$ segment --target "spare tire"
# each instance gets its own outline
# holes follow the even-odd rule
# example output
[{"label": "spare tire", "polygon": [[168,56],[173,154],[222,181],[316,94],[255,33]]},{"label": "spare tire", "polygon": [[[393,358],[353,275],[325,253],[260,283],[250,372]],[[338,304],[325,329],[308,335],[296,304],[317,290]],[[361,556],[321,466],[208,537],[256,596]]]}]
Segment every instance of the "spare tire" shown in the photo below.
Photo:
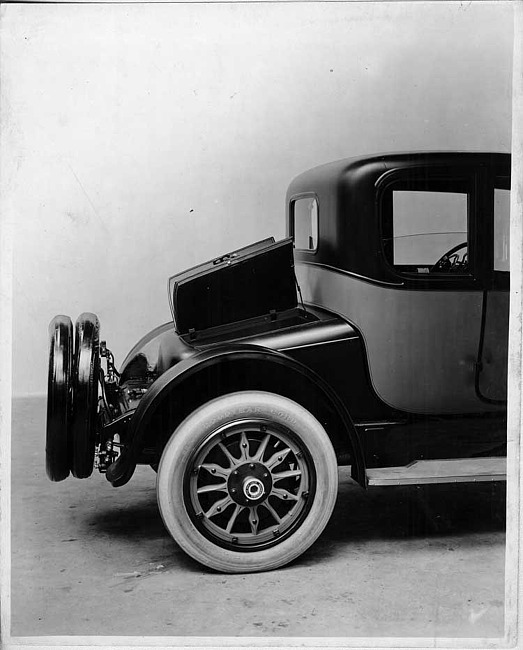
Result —
[{"label": "spare tire", "polygon": [[69,436],[71,412],[71,380],[73,353],[72,322],[68,316],[58,315],[51,322],[49,326],[49,337],[50,341],[49,356],[46,443],[46,471],[49,478],[53,481],[63,481],[70,473],[70,451]]},{"label": "spare tire", "polygon": [[76,478],[86,478],[90,476],[93,470],[94,464],[98,410],[98,384],[100,369],[99,344],[99,322],[96,315],[91,313],[82,313],[76,321],[75,334],[75,358],[73,384],[73,403],[71,429],[72,446],[71,471]]}]

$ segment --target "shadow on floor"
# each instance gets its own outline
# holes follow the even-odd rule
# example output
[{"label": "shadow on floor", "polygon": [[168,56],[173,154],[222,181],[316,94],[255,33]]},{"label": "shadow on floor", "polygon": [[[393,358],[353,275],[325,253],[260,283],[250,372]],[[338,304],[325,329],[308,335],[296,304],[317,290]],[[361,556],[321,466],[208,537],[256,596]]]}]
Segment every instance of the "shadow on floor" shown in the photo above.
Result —
[{"label": "shadow on floor", "polygon": [[[324,556],[346,551],[351,544],[374,540],[437,539],[441,537],[460,536],[460,545],[467,544],[466,535],[481,532],[503,532],[505,528],[506,494],[505,483],[456,484],[375,488],[365,491],[349,479],[342,476],[337,503],[329,523],[317,543],[295,563],[315,563]],[[123,504],[108,503],[99,507],[84,523],[100,534],[115,538],[125,538],[132,543],[142,543],[148,540],[170,539],[161,519],[156,500],[155,489],[151,487],[140,491],[138,497]],[[200,572],[202,568],[187,559],[186,568],[196,567]],[[175,554],[185,557],[181,552]]]}]

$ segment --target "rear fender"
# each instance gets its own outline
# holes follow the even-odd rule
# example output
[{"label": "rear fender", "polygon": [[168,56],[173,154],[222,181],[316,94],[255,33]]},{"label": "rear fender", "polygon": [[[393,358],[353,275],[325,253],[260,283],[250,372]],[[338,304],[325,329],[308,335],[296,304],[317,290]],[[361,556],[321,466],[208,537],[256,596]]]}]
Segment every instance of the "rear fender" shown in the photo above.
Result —
[{"label": "rear fender", "polygon": [[[365,486],[365,475],[364,460],[361,443],[346,407],[331,387],[308,367],[280,352],[253,345],[236,345],[232,346],[222,346],[201,352],[176,364],[160,376],[143,396],[129,425],[128,445],[116,462],[108,468],[106,477],[115,487],[125,484],[131,477],[135,469],[140,453],[156,434],[155,419],[165,412],[170,414],[177,411],[177,406],[186,404],[187,398],[200,400],[194,403],[196,407],[220,394],[237,390],[260,389],[268,390],[277,385],[292,387],[284,392],[310,410],[328,411],[334,420],[339,437],[333,437],[333,431],[327,431],[335,445],[340,443],[350,449],[353,479]],[[236,384],[229,388],[217,389],[210,386],[208,380],[198,387],[205,387],[203,393],[188,388],[193,381],[210,376],[210,372],[215,377],[239,377]],[[246,377],[241,377],[242,371],[252,370],[251,364],[255,364],[256,373],[248,372]],[[189,413],[185,413],[182,418],[174,418],[176,425]],[[171,426],[166,433],[169,437],[175,427]]]}]

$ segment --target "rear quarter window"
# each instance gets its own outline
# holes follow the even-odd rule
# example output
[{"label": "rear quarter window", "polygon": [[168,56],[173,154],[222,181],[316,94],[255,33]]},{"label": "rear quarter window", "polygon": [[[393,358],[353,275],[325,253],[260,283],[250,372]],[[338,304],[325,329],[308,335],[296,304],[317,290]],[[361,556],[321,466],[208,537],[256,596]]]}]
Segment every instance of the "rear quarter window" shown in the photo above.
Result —
[{"label": "rear quarter window", "polygon": [[292,236],[293,236],[295,248],[299,250],[314,252],[318,247],[318,222],[319,216],[318,201],[315,196],[306,196],[292,200],[290,205]]}]

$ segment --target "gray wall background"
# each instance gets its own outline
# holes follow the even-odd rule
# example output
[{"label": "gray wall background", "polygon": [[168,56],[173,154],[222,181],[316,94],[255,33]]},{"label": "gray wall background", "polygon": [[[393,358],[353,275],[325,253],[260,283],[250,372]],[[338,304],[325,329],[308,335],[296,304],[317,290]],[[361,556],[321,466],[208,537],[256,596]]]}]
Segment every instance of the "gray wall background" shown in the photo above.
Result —
[{"label": "gray wall background", "polygon": [[295,175],[312,166],[347,156],[393,150],[463,149],[509,151],[511,134],[512,8],[509,3],[313,3],[130,5],[4,5],[1,41],[4,143],[4,216],[15,220],[13,284],[13,394],[45,393],[47,377],[47,324],[56,313],[67,313],[74,319],[83,311],[95,311],[101,320],[102,334],[119,362],[138,338],[168,318],[167,277],[184,268],[266,236],[284,234],[284,198],[287,185]]}]

